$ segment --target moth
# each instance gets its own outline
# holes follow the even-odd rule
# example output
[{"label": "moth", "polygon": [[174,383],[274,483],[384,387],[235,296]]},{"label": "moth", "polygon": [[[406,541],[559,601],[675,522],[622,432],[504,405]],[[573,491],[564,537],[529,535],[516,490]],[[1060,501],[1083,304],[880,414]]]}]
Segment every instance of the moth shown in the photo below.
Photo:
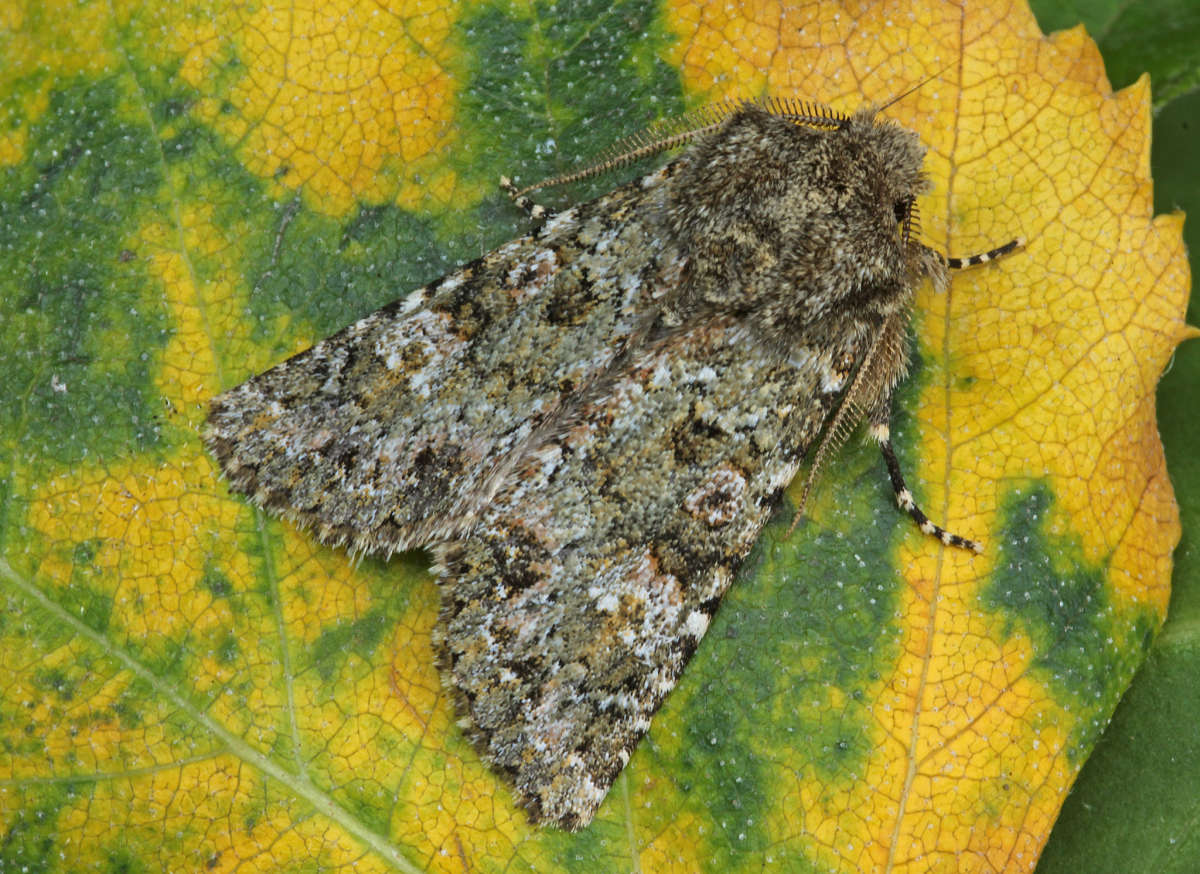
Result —
[{"label": "moth", "polygon": [[441,599],[434,647],[466,732],[490,766],[507,779],[532,820],[574,830],[587,825],[693,654],[736,571],[806,457],[812,461],[808,487],[830,451],[861,421],[879,444],[900,506],[927,532],[951,547],[980,548],[932,523],[913,501],[892,448],[888,425],[894,391],[906,370],[909,314],[920,282],[946,287],[949,272],[1014,250],[1019,240],[970,259],[947,258],[919,241],[916,198],[928,189],[918,135],[868,108],[849,115],[812,103],[769,99],[713,106],[619,144],[591,168],[545,184],[571,181],[671,149],[684,150],[658,170],[555,215],[510,192],[541,223],[534,229],[212,400],[204,439],[234,491],[354,553],[386,554],[431,546]]}]

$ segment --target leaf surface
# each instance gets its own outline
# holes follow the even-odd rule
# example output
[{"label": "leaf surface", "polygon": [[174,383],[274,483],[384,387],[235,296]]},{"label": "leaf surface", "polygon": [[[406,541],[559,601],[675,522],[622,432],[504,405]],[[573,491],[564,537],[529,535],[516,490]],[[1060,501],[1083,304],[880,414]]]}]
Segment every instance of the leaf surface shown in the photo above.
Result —
[{"label": "leaf surface", "polygon": [[[1171,478],[1179,501],[1183,535],[1176,552],[1169,617],[1147,658],[1068,797],[1038,866],[1043,873],[1109,870],[1127,872],[1188,872],[1200,869],[1200,841],[1196,841],[1194,825],[1200,815],[1200,740],[1190,728],[1200,717],[1192,679],[1200,673],[1200,563],[1195,534],[1200,524],[1200,461],[1195,452],[1195,409],[1200,400],[1200,343],[1181,346],[1158,387],[1158,417]],[[1033,7],[1045,30],[1082,20],[1101,48],[1112,84],[1122,88],[1148,70],[1154,86],[1154,117],[1151,158],[1156,211],[1183,210],[1194,217],[1200,210],[1200,179],[1194,171],[1195,126],[1200,115],[1199,42],[1192,35],[1198,10],[1190,3],[1167,0],[1158,6],[1147,4],[1123,7],[1101,0],[1080,0],[1076,17],[1063,21],[1061,4],[1040,2]],[[1184,238],[1194,276],[1200,249],[1200,226],[1194,220],[1185,223]],[[1200,309],[1193,297],[1187,320],[1200,324]]]},{"label": "leaf surface", "polygon": [[[1149,177],[1149,91],[1144,79],[1113,95],[1094,44],[1079,30],[1044,37],[1023,5],[759,6],[725,14],[712,4],[573,3],[570,8],[416,2],[388,11],[370,3],[291,7],[179,4],[160,9],[108,4],[12,9],[2,25],[0,195],[0,377],[10,400],[0,410],[1,659],[9,680],[0,696],[0,866],[169,870],[818,870],[1031,870],[1067,791],[1164,617],[1178,519],[1154,418],[1154,386],[1184,329],[1188,277],[1178,215],[1154,218]],[[698,653],[590,829],[578,835],[531,829],[458,731],[431,657],[437,595],[422,554],[357,564],[229,495],[197,438],[209,397],[521,231],[521,219],[493,189],[501,171],[532,179],[568,168],[652,119],[707,100],[767,93],[828,101],[842,110],[889,99],[932,77],[886,112],[922,133],[935,190],[921,202],[927,239],[957,256],[1026,236],[1024,252],[960,275],[946,295],[919,294],[915,367],[894,424],[905,468],[925,510],[957,532],[986,540],[984,557],[942,551],[895,510],[877,453],[853,444],[822,481],[807,519],[789,539],[785,517],[766,532]]]}]

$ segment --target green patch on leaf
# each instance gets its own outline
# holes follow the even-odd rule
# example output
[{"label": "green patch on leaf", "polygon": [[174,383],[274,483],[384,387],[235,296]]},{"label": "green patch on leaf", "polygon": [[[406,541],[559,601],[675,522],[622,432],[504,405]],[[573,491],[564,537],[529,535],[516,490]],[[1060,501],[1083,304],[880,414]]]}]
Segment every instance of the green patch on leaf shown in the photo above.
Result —
[{"label": "green patch on leaf", "polygon": [[[600,147],[642,129],[655,120],[684,111],[679,73],[660,60],[671,39],[657,22],[658,7],[635,0],[586,0],[574,5],[570,17],[557,13],[551,3],[537,2],[516,12],[507,7],[482,6],[462,23],[468,82],[459,97],[459,114],[473,123],[463,133],[469,165],[461,170],[492,185],[502,173],[527,183],[579,168],[596,155]],[[586,183],[571,191],[573,201],[592,197],[636,174],[625,169],[618,180],[608,176]],[[546,202],[561,205],[555,194],[546,192]]]},{"label": "green patch on leaf", "polygon": [[215,650],[216,657],[219,662],[226,665],[235,665],[242,654],[242,649],[236,634],[231,631],[227,631],[220,638]]},{"label": "green patch on leaf", "polygon": [[144,266],[125,256],[128,232],[143,218],[147,199],[163,184],[157,146],[148,125],[130,121],[117,86],[110,80],[62,85],[51,95],[49,108],[30,129],[25,162],[0,176],[0,329],[0,372],[5,375],[5,402],[0,405],[0,431],[21,445],[21,463],[43,473],[99,455],[158,445],[160,400],[152,383],[152,361],[168,337],[168,322],[158,301],[147,300]]},{"label": "green patch on leaf", "polygon": [[679,762],[664,766],[712,821],[712,870],[724,870],[747,857],[765,858],[777,837],[766,827],[779,798],[771,775],[791,774],[829,788],[858,781],[877,745],[869,708],[872,691],[897,658],[900,630],[895,623],[896,582],[887,582],[896,527],[908,522],[895,511],[877,450],[860,444],[842,450],[835,473],[823,480],[799,528],[788,538],[793,509],[787,504],[765,531],[726,598],[676,694],[685,704],[676,711],[670,698],[650,739],[677,732],[682,738]]},{"label": "green patch on leaf", "polygon": [[347,655],[352,654],[368,661],[393,624],[393,619],[381,610],[372,610],[357,620],[336,625],[324,631],[312,645],[311,661],[323,681],[328,682],[339,673]]},{"label": "green patch on leaf", "polygon": [[101,575],[97,572],[82,575],[76,567],[71,583],[57,590],[57,598],[63,609],[99,633],[106,633],[112,613],[113,605],[112,596],[88,584],[82,577],[90,578],[95,577],[98,582]]},{"label": "green patch on leaf", "polygon": [[219,568],[208,564],[201,578],[201,585],[205,588],[216,598],[227,598],[235,591],[231,581]]},{"label": "green patch on leaf", "polygon": [[37,874],[61,870],[61,838],[59,818],[62,811],[73,809],[79,800],[75,785],[69,782],[41,784],[36,783],[21,787],[10,787],[5,790],[4,802],[5,812],[4,832],[0,837],[0,871],[26,872]]},{"label": "green patch on leaf", "polygon": [[121,846],[118,840],[114,840],[107,853],[103,864],[99,869],[102,874],[142,874],[149,870],[138,856],[134,855],[128,847]]},{"label": "green patch on leaf", "polygon": [[1158,622],[1148,609],[1133,618],[1117,614],[1107,588],[1107,567],[1088,564],[1075,537],[1053,533],[1048,526],[1054,499],[1050,486],[1038,482],[1027,488],[1014,488],[1002,505],[995,571],[980,597],[986,608],[1004,617],[1004,638],[1020,633],[1030,638],[1038,655],[1032,664],[1064,708],[1075,717],[1069,753],[1073,761],[1081,761],[1090,751],[1146,649]]}]

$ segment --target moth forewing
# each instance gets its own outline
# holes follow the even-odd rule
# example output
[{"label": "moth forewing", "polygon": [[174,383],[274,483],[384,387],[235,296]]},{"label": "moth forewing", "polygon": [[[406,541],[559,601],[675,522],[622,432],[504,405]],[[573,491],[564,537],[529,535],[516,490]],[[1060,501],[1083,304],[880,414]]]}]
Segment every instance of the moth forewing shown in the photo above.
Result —
[{"label": "moth forewing", "polygon": [[815,104],[768,100],[717,106],[633,139],[566,182],[685,144],[686,150],[657,171],[551,217],[508,183],[517,201],[543,221],[537,228],[213,400],[205,439],[233,488],[335,543],[368,553],[432,545],[441,603],[434,648],[468,735],[535,820],[573,829],[586,827],[693,653],[734,574],[805,457],[813,459],[806,494],[825,459],[854,425],[865,419],[882,450],[899,504],[928,532],[950,546],[978,547],[930,522],[914,503],[892,450],[888,423],[894,390],[905,370],[905,340],[914,287],[927,278],[944,285],[946,271],[1008,252],[1014,244],[966,261],[947,259],[917,240],[914,199],[927,188],[917,135],[865,108],[849,116]]}]

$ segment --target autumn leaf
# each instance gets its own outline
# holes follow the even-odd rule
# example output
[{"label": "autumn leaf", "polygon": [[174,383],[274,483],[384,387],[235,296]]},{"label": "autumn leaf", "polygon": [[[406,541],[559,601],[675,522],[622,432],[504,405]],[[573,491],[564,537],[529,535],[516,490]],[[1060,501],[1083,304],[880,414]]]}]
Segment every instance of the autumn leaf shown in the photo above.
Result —
[{"label": "autumn leaf", "polygon": [[[1164,618],[1178,518],[1154,420],[1154,388],[1184,329],[1188,276],[1178,215],[1153,217],[1149,171],[1149,90],[1145,79],[1113,95],[1096,48],[1079,29],[1044,37],[1023,5],[723,6],[712,4],[575,3],[561,7],[413,2],[391,11],[365,2],[318,6],[43,4],[0,11],[0,306],[3,460],[0,488],[0,664],[7,678],[0,696],[0,868],[195,870],[744,870],[1030,871],[1070,786]],[[885,112],[923,135],[934,191],[920,203],[929,242],[957,256],[1026,237],[1021,253],[959,275],[947,294],[919,293],[915,368],[902,397],[898,447],[924,508],[955,531],[986,541],[983,557],[941,550],[896,511],[876,452],[851,445],[821,483],[805,522],[788,538],[785,517],[766,532],[691,665],[590,828],[577,835],[531,828],[456,728],[429,647],[437,596],[423,554],[357,563],[229,494],[197,438],[209,397],[523,230],[522,219],[493,188],[501,171],[536,178],[569,167],[650,121],[711,99],[775,94],[827,101],[842,110],[891,99],[921,84]]]},{"label": "autumn leaf", "polygon": [[[1197,700],[1193,690],[1200,663],[1196,620],[1200,606],[1200,564],[1195,532],[1200,531],[1200,457],[1195,452],[1195,409],[1200,397],[1200,344],[1187,343],[1174,356],[1157,391],[1158,420],[1171,477],[1180,506],[1183,536],[1176,552],[1168,620],[1068,796],[1038,865],[1038,874],[1072,874],[1079,871],[1190,872],[1200,868],[1200,845],[1194,827],[1200,771],[1200,736],[1189,729],[1196,721]],[[1068,19],[1061,4],[1040,0],[1032,5],[1044,30],[1074,25],[1081,18],[1101,48],[1108,75],[1114,86],[1128,86],[1148,71],[1153,85],[1152,164],[1155,208],[1158,213],[1184,209],[1191,218],[1184,226],[1184,238],[1194,276],[1200,247],[1200,178],[1194,173],[1195,123],[1200,114],[1200,9],[1191,3],[1164,0],[1114,7],[1100,0],[1076,4]],[[1188,321],[1200,324],[1200,306],[1193,295]]]}]

